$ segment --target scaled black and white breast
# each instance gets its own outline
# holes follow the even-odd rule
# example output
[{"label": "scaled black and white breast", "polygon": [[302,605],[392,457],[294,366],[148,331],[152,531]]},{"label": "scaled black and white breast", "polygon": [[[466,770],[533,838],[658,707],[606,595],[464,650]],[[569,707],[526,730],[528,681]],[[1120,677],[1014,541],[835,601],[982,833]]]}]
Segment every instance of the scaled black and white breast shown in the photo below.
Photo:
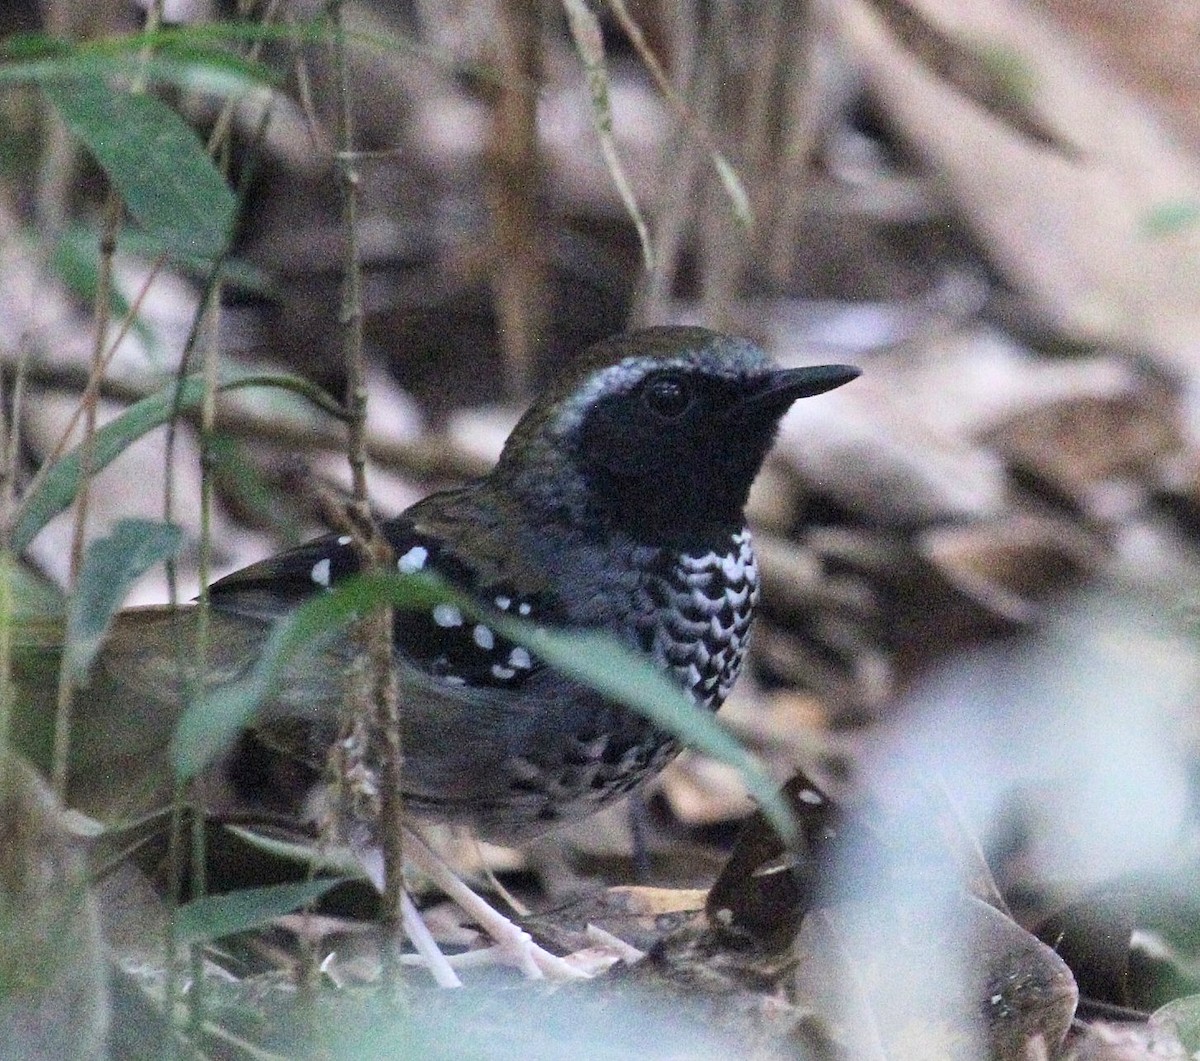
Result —
[{"label": "scaled black and white breast", "polygon": [[643,573],[637,609],[637,626],[642,648],[670,669],[697,704],[716,711],[733,687],[745,655],[754,611],[759,595],[759,578],[749,529],[742,529],[717,548],[694,554],[645,549],[638,558]]}]

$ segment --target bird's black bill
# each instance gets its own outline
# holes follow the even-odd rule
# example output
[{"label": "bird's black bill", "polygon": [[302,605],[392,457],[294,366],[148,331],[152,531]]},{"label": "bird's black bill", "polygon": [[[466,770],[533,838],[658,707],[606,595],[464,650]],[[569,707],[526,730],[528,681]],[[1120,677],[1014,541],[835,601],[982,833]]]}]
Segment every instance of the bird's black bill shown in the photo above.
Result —
[{"label": "bird's black bill", "polygon": [[762,389],[747,400],[746,404],[776,406],[782,409],[801,398],[818,395],[846,384],[862,374],[858,367],[843,365],[820,365],[777,370],[764,379]]}]

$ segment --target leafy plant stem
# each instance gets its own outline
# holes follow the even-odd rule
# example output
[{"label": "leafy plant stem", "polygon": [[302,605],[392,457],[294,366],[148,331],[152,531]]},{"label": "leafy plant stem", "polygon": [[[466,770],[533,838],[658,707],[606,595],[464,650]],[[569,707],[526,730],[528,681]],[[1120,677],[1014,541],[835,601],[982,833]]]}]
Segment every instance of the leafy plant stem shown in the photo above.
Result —
[{"label": "leafy plant stem", "polygon": [[[337,152],[343,199],[343,222],[346,244],[342,304],[343,348],[348,380],[346,403],[350,414],[347,424],[347,447],[353,485],[352,532],[366,572],[388,571],[392,565],[391,550],[371,518],[366,476],[367,384],[362,332],[363,320],[362,284],[357,237],[359,173],[354,147],[353,103],[341,0],[332,0],[329,10],[333,20],[338,109]],[[402,897],[405,889],[403,858],[402,754],[398,698],[392,667],[392,606],[382,602],[355,624],[355,638],[367,666],[365,688],[352,681],[347,725],[354,726],[356,718],[369,720],[367,746],[380,749],[380,790],[379,823],[384,869],[384,918],[391,929],[383,960],[390,965],[394,958],[394,944],[402,923]]]},{"label": "leafy plant stem", "polygon": [[[95,329],[89,383],[97,382],[86,390],[81,403],[83,412],[83,439],[80,451],[80,475],[70,556],[70,581],[76,583],[82,562],[86,537],[88,505],[94,458],[94,445],[99,388],[98,382],[104,371],[109,321],[108,313],[115,247],[122,217],[122,204],[115,189],[110,188],[107,194],[101,233],[100,256],[95,305]],[[52,763],[52,787],[57,798],[65,801],[70,740],[70,719],[75,680],[67,669],[65,653],[58,683]]]},{"label": "leafy plant stem", "polygon": [[96,401],[104,385],[104,376],[122,342],[129,332],[154,281],[169,256],[164,250],[148,270],[147,274],[118,329],[105,352],[99,373],[90,371],[81,395],[81,399],[51,452],[38,469],[25,491],[27,495],[37,490],[66,447],[85,410],[88,401]]}]

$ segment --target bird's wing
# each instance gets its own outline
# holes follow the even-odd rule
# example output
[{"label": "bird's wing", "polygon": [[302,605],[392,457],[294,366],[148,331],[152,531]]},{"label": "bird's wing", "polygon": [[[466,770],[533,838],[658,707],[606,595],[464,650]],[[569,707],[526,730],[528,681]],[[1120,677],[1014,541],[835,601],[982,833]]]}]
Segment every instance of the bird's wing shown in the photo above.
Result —
[{"label": "bird's wing", "polygon": [[[442,603],[430,609],[397,610],[393,625],[396,654],[446,687],[504,689],[517,688],[542,666],[525,648],[500,636],[483,620],[473,619],[452,603]],[[552,623],[556,616],[543,586],[519,588],[479,541],[487,535],[455,533],[444,502],[431,513],[420,506],[382,525],[401,573],[432,572],[478,599],[482,608]],[[272,621],[317,592],[325,591],[360,569],[359,557],[349,537],[330,534],[279,554],[218,580],[210,589],[212,604],[219,612]]]}]

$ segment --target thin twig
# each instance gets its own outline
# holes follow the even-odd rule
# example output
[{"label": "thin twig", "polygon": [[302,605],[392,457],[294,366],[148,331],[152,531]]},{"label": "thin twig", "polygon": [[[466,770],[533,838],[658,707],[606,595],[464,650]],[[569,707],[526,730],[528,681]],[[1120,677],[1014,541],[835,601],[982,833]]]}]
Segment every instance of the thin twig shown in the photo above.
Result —
[{"label": "thin twig", "polygon": [[[103,374],[109,322],[109,306],[116,241],[123,214],[123,206],[116,190],[110,189],[107,195],[101,234],[99,266],[95,302],[95,328],[91,366],[92,379]],[[72,588],[76,585],[83,558],[87,526],[87,515],[94,455],[93,447],[99,391],[92,388],[85,392],[83,399],[83,439],[81,444],[79,485],[75,502],[75,519],[71,544],[69,581]],[[68,655],[64,653],[60,663],[51,772],[53,791],[57,797],[65,802],[68,771],[72,699],[76,680],[68,670]]]},{"label": "thin twig", "polygon": [[538,218],[540,178],[536,91],[540,62],[540,30],[537,0],[498,0],[496,27],[501,82],[493,103],[486,154],[487,188],[494,239],[491,280],[509,393],[517,397],[526,395],[530,384],[535,353],[544,335],[548,294],[545,257]]},{"label": "thin twig", "polygon": [[[468,452],[444,435],[427,435],[408,441],[368,433],[365,443],[369,460],[374,464],[428,480],[460,480],[479,476],[489,471],[490,463]],[[273,413],[259,411],[233,403],[220,403],[216,410],[214,427],[219,432],[275,445],[288,451],[345,452],[345,432],[318,422],[284,419]],[[69,368],[34,362],[28,369],[29,384],[37,388],[78,392],[87,379]],[[108,379],[100,386],[100,394],[126,403],[137,401],[155,392],[157,388],[131,381]],[[320,404],[321,409],[338,421],[346,420],[339,402]],[[261,377],[239,377],[238,383],[250,388],[258,378],[264,387],[277,376],[268,375]],[[199,423],[196,410],[184,410],[180,415],[186,422]],[[303,392],[306,399],[311,399],[315,391],[310,389]]]},{"label": "thin twig", "polygon": [[[660,196],[654,210],[656,235],[658,244],[655,265],[637,296],[631,315],[631,325],[644,325],[660,322],[673,286],[683,246],[691,223],[695,215],[695,190],[700,168],[700,158],[684,117],[676,111],[674,125],[658,157],[659,178],[656,183]],[[694,0],[680,0],[670,21],[671,50],[674,57],[675,91],[683,96],[695,82],[699,48],[698,21]]]},{"label": "thin twig", "polygon": [[[164,251],[155,260],[148,272],[99,365],[99,372],[90,371],[83,385],[80,401],[48,456],[44,460],[25,489],[26,496],[36,492],[68,445],[89,400],[94,402],[109,383],[105,378],[109,366],[140,313],[140,308],[161,268],[168,258],[168,253]],[[31,370],[35,372],[38,366],[34,365]]]},{"label": "thin twig", "polygon": [[[362,286],[357,237],[359,174],[355,146],[352,97],[341,0],[331,0],[330,11],[335,29],[335,56],[338,106],[337,165],[341,180],[346,248],[342,310],[344,353],[347,375],[347,405],[351,413],[347,433],[347,448],[353,486],[351,513],[354,539],[365,571],[388,571],[392,566],[391,548],[372,522],[366,475],[367,452],[366,443],[367,398],[366,369],[362,330],[363,318]],[[377,607],[358,624],[356,636],[367,663],[367,703],[355,703],[352,688],[347,725],[354,727],[356,719],[370,719],[367,748],[379,752],[379,833],[384,869],[384,920],[391,930],[384,958],[390,965],[402,923],[402,897],[405,891],[403,859],[402,753],[398,699],[392,656],[393,613],[391,607]]]},{"label": "thin twig", "polygon": [[[221,108],[207,142],[207,148],[210,154],[214,156],[228,145],[234,115],[237,104],[237,100],[229,99]],[[280,7],[280,0],[270,0],[259,19],[259,24],[265,26],[274,22]],[[248,62],[257,62],[267,41],[264,37],[252,41],[244,57]],[[238,9],[239,16],[245,17],[251,9],[251,5],[239,0]]]}]

